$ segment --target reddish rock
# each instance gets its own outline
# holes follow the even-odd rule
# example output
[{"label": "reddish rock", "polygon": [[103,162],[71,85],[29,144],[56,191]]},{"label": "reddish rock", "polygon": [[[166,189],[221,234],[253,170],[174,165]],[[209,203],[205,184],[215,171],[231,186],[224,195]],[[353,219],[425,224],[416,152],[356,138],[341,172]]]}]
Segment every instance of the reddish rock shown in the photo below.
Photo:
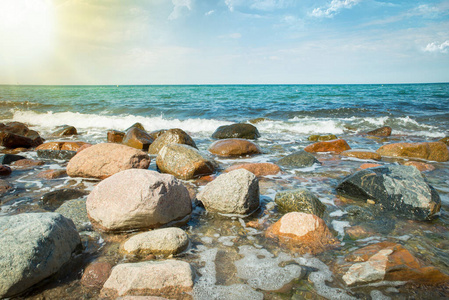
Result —
[{"label": "reddish rock", "polygon": [[340,153],[346,150],[350,150],[351,148],[344,139],[338,139],[336,140],[335,140],[319,142],[309,145],[304,148],[304,151],[313,153],[316,152],[331,152],[339,154]]},{"label": "reddish rock", "polygon": [[442,142],[424,142],[422,143],[394,143],[381,146],[376,152],[383,156],[414,158],[424,159],[426,160],[442,162],[449,161],[449,151],[447,146]]},{"label": "reddish rock", "polygon": [[110,263],[106,262],[93,262],[87,266],[80,281],[83,286],[90,287],[101,288],[111,274],[112,267]]},{"label": "reddish rock", "polygon": [[31,168],[38,166],[41,166],[45,164],[45,162],[40,160],[26,159],[22,159],[12,163],[11,165],[18,169],[22,169]]},{"label": "reddish rock", "polygon": [[391,135],[392,129],[392,128],[388,126],[383,126],[385,127],[378,128],[374,130],[370,131],[366,133],[368,135],[380,137],[387,137]]},{"label": "reddish rock", "polygon": [[238,169],[245,169],[251,172],[255,175],[259,177],[261,176],[274,175],[278,174],[281,170],[280,167],[275,164],[271,163],[244,163],[246,164],[242,164],[234,165],[226,169],[225,172],[229,172]]},{"label": "reddish rock", "polygon": [[93,145],[89,143],[85,143],[85,144],[78,148],[78,150],[76,152],[78,153],[92,146]]},{"label": "reddish rock", "polygon": [[7,166],[3,165],[0,165],[0,176],[6,176],[11,174],[12,172],[11,168]]},{"label": "reddish rock", "polygon": [[112,143],[122,143],[123,139],[125,135],[125,133],[120,131],[115,130],[111,130],[107,132],[107,142]]},{"label": "reddish rock", "polygon": [[430,171],[435,170],[435,167],[433,165],[421,162],[413,161],[408,161],[403,163],[403,165],[409,166],[413,166],[417,168],[420,172]]},{"label": "reddish rock", "polygon": [[147,151],[154,140],[153,139],[145,130],[137,128],[138,127],[131,127],[126,133],[123,139],[122,143],[125,145],[138,149],[145,151]]},{"label": "reddish rock", "polygon": [[381,164],[369,163],[365,163],[361,165],[360,165],[359,169],[365,169],[369,168],[382,166]]},{"label": "reddish rock", "polygon": [[210,146],[208,150],[213,154],[224,157],[244,156],[258,154],[262,153],[260,147],[256,144],[250,141],[243,139],[235,138],[227,139],[219,140],[215,142]]},{"label": "reddish rock", "polygon": [[72,142],[58,141],[56,142],[49,142],[39,145],[41,146],[36,147],[36,150],[48,150],[59,151],[63,150],[72,151],[77,151],[79,148],[87,143],[79,141]]},{"label": "reddish rock", "polygon": [[49,169],[51,170],[46,170],[41,172],[37,174],[37,177],[45,179],[53,179],[63,177],[67,175],[66,170],[64,169],[57,169],[59,170]]},{"label": "reddish rock", "polygon": [[341,152],[340,155],[348,157],[352,157],[362,159],[366,159],[379,160],[381,159],[381,155],[375,152],[367,150],[348,150]]},{"label": "reddish rock", "polygon": [[25,124],[18,122],[11,122],[6,124],[1,124],[0,129],[0,145],[1,145],[7,148],[17,148],[22,147],[26,148],[35,147],[43,143],[43,140],[36,131],[28,129],[28,128]]},{"label": "reddish rock", "polygon": [[338,240],[334,237],[323,220],[317,216],[300,212],[291,212],[286,214],[274,224],[268,228],[266,235],[267,237],[276,239],[288,248],[295,252],[316,254],[332,248],[338,246],[339,244]]}]

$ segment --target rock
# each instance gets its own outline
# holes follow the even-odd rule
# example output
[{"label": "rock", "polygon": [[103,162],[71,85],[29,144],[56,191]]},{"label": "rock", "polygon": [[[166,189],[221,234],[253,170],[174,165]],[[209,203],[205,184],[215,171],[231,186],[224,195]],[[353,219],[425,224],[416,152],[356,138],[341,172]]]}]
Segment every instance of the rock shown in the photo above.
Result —
[{"label": "rock", "polygon": [[418,169],[420,172],[431,171],[435,170],[435,168],[433,165],[421,162],[413,161],[406,161],[408,162],[404,162],[403,165],[408,166],[412,166]]},{"label": "rock", "polygon": [[195,143],[191,137],[187,133],[180,129],[176,128],[167,130],[162,134],[153,142],[148,150],[150,154],[158,154],[161,149],[165,146],[171,144],[183,144],[188,145],[196,149],[198,148]]},{"label": "rock", "polygon": [[429,185],[425,179],[415,167],[392,165],[371,168],[359,171],[347,177],[340,182],[337,188],[337,192],[345,196],[365,201],[369,199],[381,205],[386,209],[408,218],[420,220],[425,220],[430,218],[440,210],[441,204],[440,197],[433,187]]},{"label": "rock", "polygon": [[193,288],[195,275],[193,270],[189,263],[175,260],[168,260],[164,261],[150,261],[134,263],[125,263],[117,265],[113,268],[110,276],[104,285],[100,295],[102,297],[114,298],[118,296],[129,296],[136,295],[145,296],[150,295],[163,296],[172,299],[188,299],[192,298],[189,294]]},{"label": "rock", "polygon": [[245,169],[249,171],[258,177],[270,175],[275,175],[282,171],[281,170],[280,167],[275,164],[271,163],[244,163],[246,164],[242,164],[234,165],[226,169],[225,172],[230,172],[234,170],[241,169]]},{"label": "rock", "polygon": [[23,159],[16,161],[11,164],[15,169],[26,169],[33,168],[39,166],[41,166],[45,164],[45,162],[40,160],[26,159]]},{"label": "rock", "polygon": [[223,214],[233,214],[246,215],[255,211],[259,206],[259,186],[257,178],[254,174],[244,169],[239,169],[221,175],[211,182],[206,185],[205,188],[198,193],[197,199],[202,202],[207,211],[222,213]]},{"label": "rock", "polygon": [[124,139],[125,133],[120,131],[115,130],[111,130],[107,132],[107,142],[112,143],[122,143],[123,139]]},{"label": "rock", "polygon": [[112,270],[112,265],[107,262],[93,262],[86,267],[80,281],[82,285],[87,287],[102,288],[104,284],[110,275]]},{"label": "rock", "polygon": [[158,130],[152,131],[149,133],[153,138],[155,140],[161,135],[165,133],[168,130],[164,129],[160,129],[162,130]]},{"label": "rock", "polygon": [[173,175],[178,178],[186,180],[206,175],[212,174],[215,169],[214,163],[205,157],[196,149],[190,146],[182,144],[170,144],[163,147],[156,159],[157,166],[161,172],[168,173]]},{"label": "rock", "polygon": [[320,164],[320,162],[311,154],[302,150],[295,152],[286,156],[278,161],[277,164],[287,167],[297,168],[310,167],[314,164]]},{"label": "rock", "polygon": [[168,228],[158,229],[151,231],[137,234],[133,236],[124,243],[122,248],[125,253],[141,255],[153,254],[172,255],[180,253],[186,249],[189,244],[189,239],[186,233],[182,229],[174,227],[170,227]]},{"label": "rock", "polygon": [[7,166],[3,165],[0,165],[0,176],[7,176],[11,174],[12,172],[11,168]]},{"label": "rock", "polygon": [[61,137],[63,136],[67,136],[78,135],[77,130],[74,126],[66,125],[60,125],[62,126],[58,126],[56,130],[53,134],[53,136],[57,136]]},{"label": "rock", "polygon": [[309,145],[304,148],[304,151],[309,152],[315,153],[316,152],[331,152],[339,154],[340,153],[351,148],[344,139],[338,139],[336,140],[335,140],[319,142]]},{"label": "rock", "polygon": [[444,143],[448,146],[449,146],[449,136],[447,136],[439,140],[439,142],[443,142]]},{"label": "rock", "polygon": [[145,130],[140,129],[136,127],[131,127],[126,133],[123,139],[122,143],[125,145],[138,149],[145,151],[147,151],[154,140],[153,139]]},{"label": "rock", "polygon": [[358,159],[377,160],[381,160],[381,155],[375,152],[366,150],[347,150],[342,152],[341,151],[340,155],[348,157],[358,158]]},{"label": "rock", "polygon": [[11,189],[12,189],[12,185],[7,181],[6,180],[0,179],[0,195],[3,195],[4,194]]},{"label": "rock", "polygon": [[373,244],[357,250],[352,253],[345,258],[346,263],[338,267],[343,279],[347,285],[365,284],[383,280],[388,281],[405,281],[420,284],[431,285],[435,285],[449,282],[449,276],[443,273],[434,267],[425,265],[424,263],[415,257],[406,249],[402,245],[389,242],[380,242],[382,243]]},{"label": "rock", "polygon": [[1,145],[7,148],[17,148],[22,147],[26,148],[35,147],[43,143],[43,140],[36,131],[29,129],[25,124],[18,122],[12,122],[0,125],[0,145]]},{"label": "rock", "polygon": [[324,212],[326,207],[313,193],[306,189],[298,189],[294,190],[282,191],[275,194],[275,202],[278,206],[281,211],[286,212],[302,212],[311,214],[323,217]]},{"label": "rock", "polygon": [[9,154],[5,154],[1,156],[0,157],[0,164],[7,165],[19,160],[26,159],[26,157],[21,155]]},{"label": "rock", "polygon": [[449,161],[449,154],[448,147],[442,142],[426,142],[422,143],[394,143],[381,146],[376,152],[383,156],[397,157],[414,158],[424,159],[426,160],[442,162]]},{"label": "rock", "polygon": [[152,228],[156,228],[171,223],[184,222],[191,212],[191,200],[187,189],[173,176],[159,173],[154,171],[135,169],[120,172],[100,182],[92,191],[88,196],[86,205],[89,217],[93,225],[104,231],[115,231],[142,230]]},{"label": "rock", "polygon": [[124,170],[133,168],[144,169],[148,169],[150,162],[150,157],[144,152],[125,145],[110,143],[103,143],[94,145],[80,152],[70,160],[67,166],[67,174],[72,177],[90,177],[103,179]]},{"label": "rock", "polygon": [[319,141],[328,141],[337,139],[337,137],[336,136],[332,134],[327,134],[329,135],[312,135],[307,138],[309,139],[307,140],[316,142]]},{"label": "rock", "polygon": [[124,131],[126,132],[133,128],[137,128],[141,130],[146,131],[144,127],[141,123],[137,122],[135,123],[127,129]]},{"label": "rock", "polygon": [[92,226],[88,218],[87,214],[86,203],[86,199],[74,199],[76,200],[65,201],[60,207],[55,210],[55,212],[59,213],[65,217],[72,220],[78,232],[87,231],[92,231]]},{"label": "rock", "polygon": [[266,236],[277,240],[282,244],[294,252],[297,252],[302,254],[306,253],[317,254],[329,249],[333,248],[339,244],[338,240],[334,238],[334,237],[323,220],[317,216],[310,214],[299,212],[291,212],[286,214],[274,224],[267,229]]},{"label": "rock", "polygon": [[259,146],[252,142],[244,139],[233,138],[229,139],[220,140],[215,142],[210,146],[208,150],[213,154],[224,157],[228,157],[243,156],[258,154],[262,153],[262,152]]},{"label": "rock", "polygon": [[63,202],[68,200],[75,199],[85,196],[89,193],[78,189],[62,188],[64,189],[59,189],[49,192],[45,193],[41,198],[41,200],[43,204],[46,209],[53,210],[60,206]]},{"label": "rock", "polygon": [[253,119],[247,121],[252,124],[257,124],[265,121],[269,121],[269,119],[261,117],[257,118]]},{"label": "rock", "polygon": [[242,138],[240,139],[256,139],[260,137],[260,134],[256,127],[250,124],[240,123],[235,123],[237,124],[225,125],[221,126],[212,134],[212,138],[217,139]]},{"label": "rock", "polygon": [[41,172],[37,174],[37,177],[49,180],[52,179],[54,179],[62,177],[67,176],[67,173],[65,169],[50,169]]},{"label": "rock", "polygon": [[60,269],[60,267],[71,259],[71,255],[80,244],[80,239],[78,234],[72,221],[56,213],[24,213],[17,215],[0,217],[0,243],[2,246],[0,253],[0,298],[7,297],[11,297],[20,293],[37,283],[55,273]]},{"label": "rock", "polygon": [[72,142],[60,141],[58,142],[48,142],[41,145],[36,148],[37,153],[38,157],[46,159],[58,159],[69,160],[76,155],[77,152],[80,148],[89,143],[78,141]]},{"label": "rock", "polygon": [[392,129],[392,128],[388,126],[383,126],[385,127],[378,128],[374,130],[370,131],[366,133],[368,135],[380,137],[387,137],[391,135]]},{"label": "rock", "polygon": [[359,169],[364,169],[376,167],[382,166],[381,164],[371,163],[362,163],[364,164],[360,165]]}]

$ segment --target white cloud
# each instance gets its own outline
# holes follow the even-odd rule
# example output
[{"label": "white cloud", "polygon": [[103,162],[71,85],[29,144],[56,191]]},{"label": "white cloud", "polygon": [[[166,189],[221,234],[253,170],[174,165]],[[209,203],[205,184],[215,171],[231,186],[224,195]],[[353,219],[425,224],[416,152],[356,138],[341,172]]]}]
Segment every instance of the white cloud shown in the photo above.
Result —
[{"label": "white cloud", "polygon": [[316,8],[308,15],[310,15],[314,17],[326,17],[331,18],[341,10],[344,9],[348,9],[359,3],[362,0],[333,0],[326,6]]},{"label": "white cloud", "polygon": [[206,13],[205,12],[205,16],[209,16],[215,13],[215,10],[211,10]]},{"label": "white cloud", "polygon": [[185,9],[187,9],[190,11],[192,8],[192,0],[172,0],[172,2],[174,6],[172,13],[169,15],[168,19],[170,20],[174,20],[179,18],[182,14]]},{"label": "white cloud", "polygon": [[433,42],[428,44],[423,50],[426,52],[431,52],[436,53],[434,52],[445,53],[449,53],[449,40],[446,40],[446,41],[440,44]]}]

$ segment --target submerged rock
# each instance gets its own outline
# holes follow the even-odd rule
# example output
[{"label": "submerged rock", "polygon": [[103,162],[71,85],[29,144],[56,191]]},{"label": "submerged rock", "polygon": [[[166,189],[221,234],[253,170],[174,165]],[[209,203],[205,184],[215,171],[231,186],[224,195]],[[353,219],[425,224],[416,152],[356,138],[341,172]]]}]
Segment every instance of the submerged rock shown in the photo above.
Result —
[{"label": "submerged rock", "polygon": [[366,133],[368,135],[380,137],[387,137],[391,135],[392,129],[392,128],[388,126],[384,126],[373,130]]},{"label": "submerged rock", "polygon": [[65,217],[72,220],[76,228],[79,232],[86,231],[92,231],[92,226],[87,214],[86,203],[86,199],[76,199],[74,200],[70,200],[63,203],[60,207],[55,210],[55,212],[59,213]]},{"label": "submerged rock", "polygon": [[275,175],[282,171],[281,170],[280,167],[275,164],[271,163],[244,163],[246,164],[242,164],[234,165],[226,169],[225,172],[230,172],[234,170],[241,169],[245,169],[249,171],[258,177],[263,176],[271,175]]},{"label": "submerged rock", "polygon": [[107,262],[101,262],[97,261],[90,264],[85,268],[83,275],[80,282],[83,286],[89,287],[102,288],[104,284],[110,275],[112,268],[111,264]]},{"label": "submerged rock", "polygon": [[196,149],[198,148],[195,143],[191,137],[185,132],[182,129],[177,128],[171,129],[165,131],[157,137],[148,150],[150,154],[158,154],[161,149],[165,146],[171,144],[183,144],[188,145]]},{"label": "submerged rock", "polygon": [[246,139],[256,139],[260,137],[260,134],[258,130],[254,125],[243,123],[235,123],[237,124],[225,125],[221,126],[212,134],[212,138],[217,139],[239,138]]},{"label": "submerged rock", "polygon": [[385,156],[398,157],[411,158],[415,158],[441,162],[449,161],[449,151],[447,145],[442,142],[426,142],[422,143],[394,143],[381,146],[377,151],[380,155]]},{"label": "submerged rock", "polygon": [[315,153],[316,152],[331,152],[339,154],[340,153],[347,150],[350,150],[351,148],[344,139],[338,139],[337,140],[325,141],[321,142],[317,142],[313,144],[309,145],[304,148],[304,151],[309,152]]},{"label": "submerged rock", "polygon": [[244,139],[236,138],[232,138],[230,139],[225,139],[214,142],[208,149],[211,153],[223,157],[234,157],[251,155],[258,154],[262,153],[260,147],[256,144],[250,141]]},{"label": "submerged rock", "polygon": [[406,161],[408,162],[404,162],[403,165],[408,166],[412,166],[418,169],[420,172],[431,171],[435,170],[435,168],[433,165],[421,162],[413,161]]},{"label": "submerged rock", "polygon": [[9,191],[9,190],[13,188],[13,187],[8,181],[1,179],[0,180],[0,196],[4,194]]},{"label": "submerged rock", "polygon": [[41,200],[43,204],[46,209],[53,210],[57,208],[65,201],[82,197],[88,194],[88,192],[81,190],[77,189],[65,188],[63,189],[59,189],[49,192],[45,193],[42,197],[41,195]]},{"label": "submerged rock", "polygon": [[428,184],[426,180],[416,168],[409,166],[405,166],[391,165],[371,168],[359,171],[345,178],[337,187],[337,192],[349,197],[365,201],[369,199],[381,205],[386,209],[408,218],[422,220],[428,219],[439,211],[441,206],[441,201],[439,196],[433,187]]},{"label": "submerged rock", "polygon": [[367,150],[348,150],[341,152],[340,155],[348,157],[363,159],[379,160],[381,159],[381,155],[375,152]]},{"label": "submerged rock", "polygon": [[278,161],[277,163],[282,166],[296,168],[310,167],[314,165],[315,164],[320,164],[320,162],[312,154],[302,150],[295,152],[286,156]]},{"label": "submerged rock", "polygon": [[291,190],[278,192],[275,197],[275,202],[282,212],[301,212],[313,214],[322,218],[326,207],[313,193],[306,189],[297,189],[295,190]]},{"label": "submerged rock", "polygon": [[41,145],[36,148],[37,153],[38,157],[48,159],[58,159],[69,160],[78,153],[77,152],[80,148],[88,143],[83,142],[79,141],[72,142],[62,141],[57,142],[48,142]]}]

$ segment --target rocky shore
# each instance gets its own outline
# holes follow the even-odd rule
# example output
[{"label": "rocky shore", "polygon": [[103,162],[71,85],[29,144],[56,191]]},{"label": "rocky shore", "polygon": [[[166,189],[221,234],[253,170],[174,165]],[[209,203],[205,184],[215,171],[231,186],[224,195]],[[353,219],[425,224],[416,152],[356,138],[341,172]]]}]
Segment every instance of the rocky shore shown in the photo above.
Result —
[{"label": "rocky shore", "polygon": [[[447,257],[447,224],[439,220],[444,202],[425,174],[448,168],[449,154],[447,140],[410,142],[394,136],[394,128],[379,128],[356,138],[377,141],[378,149],[352,149],[350,141],[334,136],[310,136],[306,146],[280,157],[275,155],[277,146],[258,141],[264,137],[252,124],[235,124],[218,128],[208,144],[201,144],[179,127],[148,133],[139,122],[124,131],[105,131],[105,141],[94,144],[87,143],[72,125],[56,128],[51,136],[42,136],[24,123],[0,124],[0,143],[2,147],[0,159],[0,186],[2,213],[0,217],[0,298],[131,299],[285,299],[303,299],[309,297],[374,298],[379,295],[408,297],[408,289],[413,287],[412,297],[449,297],[449,268],[434,263],[439,261],[430,257],[438,253]],[[247,161],[266,155],[266,161]],[[314,170],[327,167],[325,174]],[[429,249],[422,248],[432,238]],[[424,236],[417,243],[413,236]],[[334,187],[324,193],[323,187]]]}]

